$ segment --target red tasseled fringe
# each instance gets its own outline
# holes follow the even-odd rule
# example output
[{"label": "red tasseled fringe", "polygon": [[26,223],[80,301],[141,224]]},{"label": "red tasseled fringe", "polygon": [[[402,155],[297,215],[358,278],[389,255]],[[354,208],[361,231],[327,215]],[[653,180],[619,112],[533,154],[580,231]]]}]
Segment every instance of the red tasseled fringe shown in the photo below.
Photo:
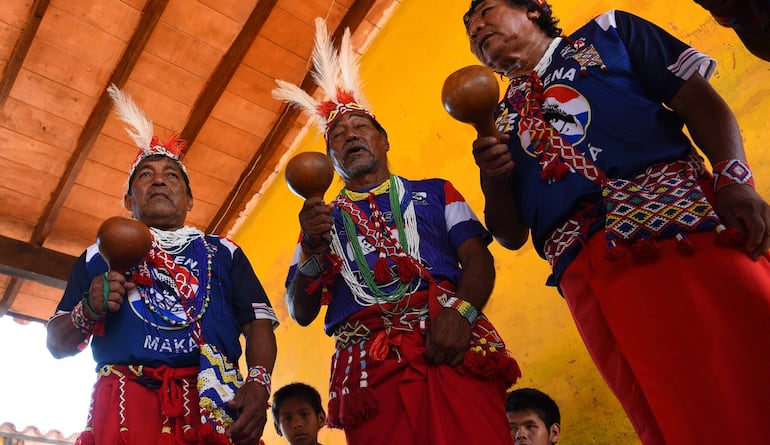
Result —
[{"label": "red tasseled fringe", "polygon": [[375,262],[374,269],[374,273],[375,279],[377,283],[382,284],[386,283],[390,281],[392,277],[386,258],[381,255]]},{"label": "red tasseled fringe", "polygon": [[185,424],[183,427],[183,438],[185,442],[188,442],[193,443],[197,442],[198,438],[197,434],[194,428],[189,424]]},{"label": "red tasseled fringe", "polygon": [[340,400],[339,396],[332,398],[330,398],[327,406],[328,410],[327,425],[331,428],[342,429],[342,424],[340,420]]},{"label": "red tasseled fringe", "polygon": [[621,259],[625,256],[626,252],[625,248],[617,245],[615,241],[610,241],[608,244],[607,249],[605,253],[605,259],[612,262],[617,261]]},{"label": "red tasseled fringe", "polygon": [[369,355],[376,361],[382,361],[386,358],[390,348],[389,344],[387,340],[387,335],[383,329],[377,332],[372,340],[368,350]]},{"label": "red tasseled fringe", "polygon": [[677,252],[683,256],[690,256],[694,253],[695,249],[694,245],[690,239],[685,237],[686,238],[677,239],[678,243],[676,248]]},{"label": "red tasseled fringe", "polygon": [[735,228],[722,228],[722,230],[716,229],[718,230],[717,239],[719,245],[725,247],[732,247],[736,246],[741,242],[742,238],[742,234]]},{"label": "red tasseled fringe", "polygon": [[507,387],[513,385],[521,376],[521,371],[519,366],[515,359],[511,357],[508,352],[497,352],[493,353],[488,351],[485,355],[480,353],[468,350],[464,358],[464,365],[468,370],[470,374],[480,379],[503,379]]},{"label": "red tasseled fringe", "polygon": [[313,293],[320,287],[321,283],[321,282],[320,278],[319,278],[310,283],[305,289],[305,290],[308,294],[312,294]]},{"label": "red tasseled fringe", "polygon": [[131,443],[129,432],[127,427],[121,427],[118,437],[118,444],[121,445],[130,445]]},{"label": "red tasseled fringe", "polygon": [[411,257],[407,256],[400,256],[395,259],[398,266],[399,279],[403,283],[409,283],[419,276],[421,270],[414,264],[415,260]]},{"label": "red tasseled fringe", "polygon": [[174,436],[171,433],[165,432],[159,436],[158,440],[157,445],[176,445],[176,441]]},{"label": "red tasseled fringe", "polygon": [[322,288],[321,299],[321,305],[328,305],[331,303],[332,299],[332,294],[327,287]]},{"label": "red tasseled fringe", "polygon": [[569,174],[570,170],[568,166],[564,162],[558,161],[555,166],[553,174],[553,181],[559,181],[563,179]]},{"label": "red tasseled fringe", "polygon": [[80,434],[75,443],[75,445],[95,445],[95,440],[94,435],[92,430],[85,430]]},{"label": "red tasseled fringe", "polygon": [[401,345],[402,336],[401,332],[394,330],[389,333],[383,330],[379,330],[375,335],[367,349],[368,354],[376,361],[382,361],[386,359],[391,349],[392,345],[397,347]]},{"label": "red tasseled fringe", "polygon": [[659,255],[659,251],[657,246],[653,240],[645,239],[641,239],[634,242],[631,247],[632,255],[634,259],[640,262],[648,262],[657,259]]},{"label": "red tasseled fringe", "polygon": [[215,430],[208,422],[204,422],[201,426],[199,432],[200,436],[206,444],[211,445],[231,445],[231,442],[229,438]]},{"label": "red tasseled fringe", "polygon": [[549,163],[543,168],[542,169],[540,173],[540,178],[544,180],[552,179],[554,175],[555,171],[555,167],[553,163]]},{"label": "red tasseled fringe", "polygon": [[370,389],[365,387],[360,387],[351,389],[350,393],[343,395],[340,404],[340,414],[339,418],[343,427],[351,427],[359,424],[373,417],[377,414],[379,405],[376,397]]}]

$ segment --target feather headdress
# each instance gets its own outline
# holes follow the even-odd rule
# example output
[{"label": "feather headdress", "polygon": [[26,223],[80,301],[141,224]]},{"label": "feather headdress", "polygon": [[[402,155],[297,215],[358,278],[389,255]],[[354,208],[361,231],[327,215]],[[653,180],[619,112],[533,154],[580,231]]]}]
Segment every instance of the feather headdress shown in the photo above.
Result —
[{"label": "feather headdress", "polygon": [[110,84],[106,90],[112,99],[117,117],[127,124],[126,131],[139,149],[138,153],[130,169],[128,177],[130,190],[130,182],[135,170],[141,161],[152,155],[160,155],[168,157],[177,162],[183,172],[185,181],[189,184],[188,174],[184,165],[181,160],[181,153],[186,143],[173,134],[167,141],[161,141],[154,133],[153,123],[135,103],[129,94],[121,90],[115,84]]},{"label": "feather headdress", "polygon": [[326,139],[328,130],[337,119],[350,112],[363,113],[375,120],[374,114],[369,111],[365,105],[361,90],[358,61],[352,47],[350,30],[346,27],[339,49],[336,53],[334,46],[328,33],[325,20],[319,17],[315,21],[316,28],[315,37],[315,44],[312,55],[313,64],[312,77],[325,96],[326,100],[316,100],[298,86],[279,79],[275,80],[278,85],[272,92],[272,97],[298,107],[312,116]]}]

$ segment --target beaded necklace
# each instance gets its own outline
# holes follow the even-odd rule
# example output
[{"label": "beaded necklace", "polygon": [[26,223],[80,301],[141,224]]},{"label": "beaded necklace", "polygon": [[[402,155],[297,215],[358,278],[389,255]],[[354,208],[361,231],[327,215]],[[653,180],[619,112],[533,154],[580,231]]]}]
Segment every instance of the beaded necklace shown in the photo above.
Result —
[{"label": "beaded necklace", "polygon": [[140,275],[154,278],[136,286],[141,298],[141,304],[131,305],[137,315],[151,328],[161,330],[175,330],[192,327],[192,336],[196,344],[201,340],[201,328],[199,322],[206,310],[210,301],[212,266],[214,247],[206,242],[202,232],[198,231],[197,238],[188,233],[176,238],[184,246],[180,250],[179,245],[169,246],[172,252],[179,253],[190,245],[192,249],[191,260],[195,261],[198,270],[194,271],[176,263],[172,255],[160,243],[155,242],[145,262],[140,269]]},{"label": "beaded necklace", "polygon": [[[381,213],[374,202],[374,194],[363,195],[343,189],[334,203],[340,208],[345,232],[352,250],[358,273],[354,272],[347,261],[342,261],[340,272],[350,288],[357,303],[365,306],[398,301],[405,295],[410,295],[419,288],[422,281],[422,270],[419,253],[419,238],[414,207],[410,196],[406,197],[405,188],[400,178],[390,174],[387,187],[379,186],[377,190],[388,194],[394,223],[398,234],[398,240],[394,239]],[[382,290],[393,282],[379,284],[366,259],[358,238],[357,232],[363,234],[378,250],[381,257],[389,258],[398,264],[400,268],[409,263],[418,269],[416,279],[400,280],[391,291]],[[360,218],[355,222],[349,210],[354,210],[353,214],[359,214],[358,206],[349,199],[351,195],[356,197],[367,196],[372,213],[370,221],[365,221]],[[335,252],[345,252],[335,227],[332,231],[332,247]],[[406,202],[406,208],[402,215],[401,202]],[[372,235],[373,229],[378,233]],[[363,279],[363,283],[359,280],[359,276]]]}]

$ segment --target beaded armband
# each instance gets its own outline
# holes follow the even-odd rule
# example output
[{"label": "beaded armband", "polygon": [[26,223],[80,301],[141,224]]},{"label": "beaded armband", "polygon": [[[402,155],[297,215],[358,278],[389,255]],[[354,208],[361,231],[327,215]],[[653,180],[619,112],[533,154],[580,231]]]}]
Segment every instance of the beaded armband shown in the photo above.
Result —
[{"label": "beaded armband", "polygon": [[256,382],[265,387],[268,393],[271,394],[271,375],[269,371],[264,367],[260,365],[257,365],[249,368],[248,375],[244,383]]},{"label": "beaded armband", "polygon": [[451,308],[457,310],[472,326],[479,315],[477,309],[468,302],[462,299],[454,297],[449,297],[445,303],[441,303],[443,307]]},{"label": "beaded armband", "polygon": [[736,159],[722,160],[713,166],[714,182],[714,190],[717,191],[728,185],[735,184],[744,184],[754,188],[755,186],[753,175],[748,166],[740,160]]},{"label": "beaded armband", "polygon": [[70,313],[70,317],[73,324],[80,332],[88,336],[92,335],[95,322],[95,320],[91,320],[86,317],[84,311],[84,304],[82,300],[78,302]]}]

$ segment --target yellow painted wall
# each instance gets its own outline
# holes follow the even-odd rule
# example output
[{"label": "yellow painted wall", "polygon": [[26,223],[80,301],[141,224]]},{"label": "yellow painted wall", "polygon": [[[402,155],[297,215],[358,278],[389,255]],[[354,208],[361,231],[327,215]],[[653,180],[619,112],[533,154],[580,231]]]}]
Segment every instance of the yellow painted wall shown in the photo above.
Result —
[{"label": "yellow painted wall", "polygon": [[[440,105],[440,89],[447,74],[463,66],[477,63],[469,53],[461,18],[469,2],[465,0],[438,3],[425,0],[403,0],[362,61],[362,72],[367,96],[375,114],[388,131],[391,143],[390,164],[393,171],[410,178],[443,177],[452,181],[480,216],[484,203],[478,184],[478,173],[469,150],[475,134],[470,127],[452,120]],[[578,336],[565,304],[554,289],[544,287],[548,266],[528,247],[514,253],[492,244],[499,276],[486,312],[500,330],[525,373],[517,386],[535,386],[549,393],[559,402],[563,417],[563,444],[639,444],[621,408],[595,369]],[[730,30],[717,27],[707,13],[690,0],[671,2],[553,0],[554,10],[567,34],[592,17],[614,7],[641,15],[718,60],[720,66],[712,81],[737,114],[762,195],[770,197],[769,162],[761,136],[770,133],[770,103],[768,99],[770,64],[756,59],[747,52]],[[279,355],[274,375],[274,388],[293,381],[307,382],[318,388],[325,400],[329,360],[333,350],[332,341],[323,334],[321,317],[308,328],[301,328],[288,317],[283,298],[285,276],[299,229],[297,215],[302,201],[288,191],[281,173],[236,235],[236,241],[244,247],[269,294],[282,323],[277,332]],[[313,130],[297,150],[323,150],[323,140]],[[323,430],[319,440],[326,445],[344,444],[342,432]],[[268,427],[265,439],[268,445],[286,443]],[[342,186],[336,180],[328,197]]]}]

